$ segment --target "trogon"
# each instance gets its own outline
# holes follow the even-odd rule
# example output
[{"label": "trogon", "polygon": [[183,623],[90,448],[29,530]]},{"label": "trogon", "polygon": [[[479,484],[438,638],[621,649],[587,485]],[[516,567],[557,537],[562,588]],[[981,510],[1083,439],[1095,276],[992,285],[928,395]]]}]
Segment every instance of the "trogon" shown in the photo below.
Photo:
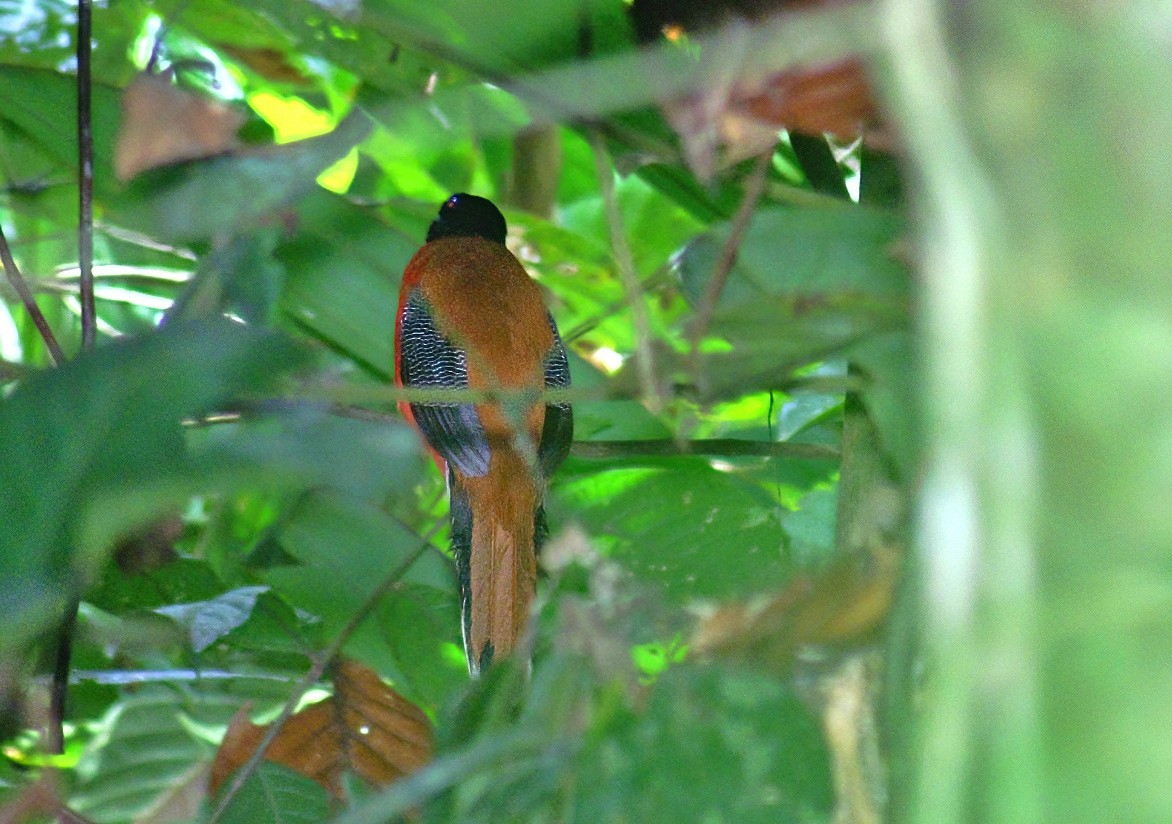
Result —
[{"label": "trogon", "polygon": [[470,671],[474,676],[518,646],[536,589],[536,555],[546,531],[543,503],[547,480],[569,453],[574,425],[570,405],[541,401],[540,390],[570,386],[567,352],[539,287],[505,245],[507,223],[499,210],[487,199],[459,192],[444,202],[428,230],[426,242],[408,263],[403,275],[395,327],[395,384],[404,387],[481,390],[493,400],[400,403],[401,412],[417,426],[447,480],[450,499],[451,541],[457,567],[464,645]]}]

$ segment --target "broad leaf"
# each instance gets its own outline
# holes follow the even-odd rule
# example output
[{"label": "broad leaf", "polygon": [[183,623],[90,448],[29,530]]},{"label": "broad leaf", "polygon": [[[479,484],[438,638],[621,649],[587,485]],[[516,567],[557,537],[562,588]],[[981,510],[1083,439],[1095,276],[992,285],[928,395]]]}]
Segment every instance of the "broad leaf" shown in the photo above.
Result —
[{"label": "broad leaf", "polygon": [[34,376],[0,404],[0,427],[7,435],[0,443],[0,496],[6,513],[0,520],[0,543],[8,548],[0,570],[6,583],[5,642],[20,642],[38,629],[73,574],[73,558],[76,551],[100,552],[123,531],[138,525],[165,506],[177,504],[209,481],[189,472],[179,419],[212,409],[236,393],[263,385],[300,360],[294,347],[268,333],[224,321],[181,326],[86,353],[62,367]]}]

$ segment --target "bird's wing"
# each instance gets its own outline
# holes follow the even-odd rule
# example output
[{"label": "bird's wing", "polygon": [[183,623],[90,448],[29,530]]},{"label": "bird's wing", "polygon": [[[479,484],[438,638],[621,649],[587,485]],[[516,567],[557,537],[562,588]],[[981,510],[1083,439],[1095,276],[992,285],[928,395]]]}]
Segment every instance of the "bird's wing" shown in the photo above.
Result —
[{"label": "bird's wing", "polygon": [[[548,479],[569,454],[573,432],[573,418],[572,407],[567,403],[551,403],[546,405],[544,422],[538,449],[538,460],[543,476]],[[553,334],[554,344],[546,358],[544,369],[545,388],[566,388],[570,386],[570,375],[567,353],[552,314],[546,314]]]},{"label": "bird's wing", "polygon": [[[428,303],[419,290],[414,289],[404,304],[398,357],[403,386],[427,388],[468,388],[467,369],[465,353],[451,344],[438,329]],[[468,476],[483,476],[488,472],[490,456],[489,445],[475,405],[471,403],[411,403],[411,409],[416,423],[429,445],[454,468]]]}]

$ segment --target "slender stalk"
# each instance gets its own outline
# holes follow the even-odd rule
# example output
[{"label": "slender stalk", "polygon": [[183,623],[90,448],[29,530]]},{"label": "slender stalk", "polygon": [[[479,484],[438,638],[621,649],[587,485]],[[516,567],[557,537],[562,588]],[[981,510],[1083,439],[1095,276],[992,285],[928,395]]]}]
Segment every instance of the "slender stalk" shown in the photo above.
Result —
[{"label": "slender stalk", "polygon": [[749,223],[763,192],[772,155],[771,150],[759,156],[745,184],[744,196],[731,223],[729,234],[718,258],[689,330],[690,354],[690,371],[696,381],[700,381],[700,366],[701,344],[708,331],[721,293],[730,274]]},{"label": "slender stalk", "polygon": [[626,294],[626,302],[630,306],[635,336],[636,364],[643,401],[654,411],[663,406],[655,375],[655,365],[651,342],[650,322],[642,286],[635,271],[632,255],[614,190],[614,170],[601,131],[596,128],[590,131],[590,141],[595,160],[608,226],[615,263]]},{"label": "slender stalk", "polygon": [[93,260],[93,176],[94,154],[91,109],[91,64],[92,8],[90,0],[79,0],[77,42],[78,94],[77,124],[79,152],[79,228],[78,232],[82,349],[92,348],[96,339],[96,315],[92,266]]},{"label": "slender stalk", "polygon": [[221,796],[207,824],[217,824],[226,813],[232,801],[264,759],[265,754],[295,710],[306,691],[319,681],[350,637],[371,614],[381,599],[390,592],[423,554],[431,548],[434,531],[425,536],[416,550],[409,555],[375,588],[346,625],[333,640],[330,645],[315,657],[310,668],[298,683],[278,716],[270,726],[251,757],[235,774],[231,783]]},{"label": "slender stalk", "polygon": [[3,265],[8,280],[16,290],[45,343],[51,360],[54,365],[62,363],[66,358],[47,320],[37,304],[31,290],[16,265],[2,227],[0,225],[0,261]]},{"label": "slender stalk", "polygon": [[[91,66],[92,8],[90,0],[78,0],[77,49],[77,128],[79,151],[79,215],[78,244],[82,350],[92,348],[96,339],[96,318],[92,262],[93,238],[93,146],[91,104]],[[66,715],[73,639],[79,607],[79,593],[75,590],[68,593],[58,637],[53,678],[50,691],[50,716],[46,739],[47,750],[61,754],[64,750],[64,723]]]}]

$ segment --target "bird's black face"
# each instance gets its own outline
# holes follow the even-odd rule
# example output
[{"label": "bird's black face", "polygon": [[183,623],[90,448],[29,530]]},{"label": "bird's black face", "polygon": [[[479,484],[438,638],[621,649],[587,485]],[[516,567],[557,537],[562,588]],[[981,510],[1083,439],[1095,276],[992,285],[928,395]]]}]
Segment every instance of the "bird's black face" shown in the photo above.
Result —
[{"label": "bird's black face", "polygon": [[438,215],[429,228],[427,241],[448,237],[478,237],[504,244],[506,236],[506,223],[502,214],[492,202],[484,198],[464,193],[459,193],[451,196],[440,208]]}]

